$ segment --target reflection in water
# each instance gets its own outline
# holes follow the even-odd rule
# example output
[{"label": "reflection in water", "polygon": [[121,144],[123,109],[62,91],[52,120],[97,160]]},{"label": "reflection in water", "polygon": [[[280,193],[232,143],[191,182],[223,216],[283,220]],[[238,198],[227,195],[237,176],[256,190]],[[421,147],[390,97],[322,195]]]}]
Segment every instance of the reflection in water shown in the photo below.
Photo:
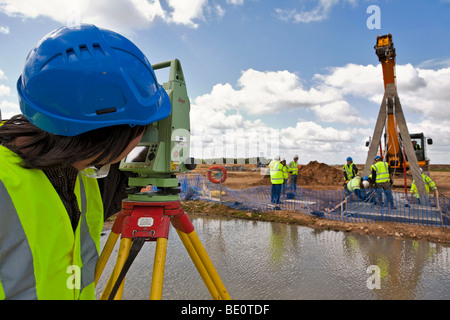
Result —
[{"label": "reflection in water", "polygon": [[[426,242],[377,237],[362,236],[332,231],[318,231],[305,227],[284,224],[241,220],[233,220],[203,217],[191,219],[200,238],[231,296],[232,299],[450,299],[450,248]],[[163,299],[212,299],[177,235],[171,228],[168,244],[163,293]],[[123,299],[148,299],[149,295],[154,254],[154,243],[146,243],[127,274]],[[378,266],[380,273],[380,289],[368,289],[368,279],[374,274],[367,271],[371,265]],[[115,261],[115,255],[110,260],[98,286],[100,294]]]}]

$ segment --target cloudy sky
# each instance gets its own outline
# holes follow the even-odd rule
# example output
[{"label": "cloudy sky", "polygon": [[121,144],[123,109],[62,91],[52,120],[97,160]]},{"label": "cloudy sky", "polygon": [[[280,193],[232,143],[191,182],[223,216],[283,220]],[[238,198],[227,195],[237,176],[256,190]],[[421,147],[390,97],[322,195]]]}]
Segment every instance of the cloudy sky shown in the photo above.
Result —
[{"label": "cloudy sky", "polygon": [[[434,164],[450,162],[450,0],[276,0],[44,0],[0,0],[0,108],[4,119],[20,112],[15,87],[28,52],[45,34],[61,26],[88,23],[113,30],[130,38],[147,56],[152,64],[177,58],[181,61],[191,102],[192,152],[195,157],[223,156],[234,157],[262,155],[271,156],[280,155],[289,159],[296,153],[304,164],[314,160],[331,164],[342,164],[349,155],[358,163],[364,163],[368,152],[365,143],[373,133],[384,89],[381,68],[373,48],[378,35],[392,33],[397,55],[397,87],[410,132],[423,132],[435,142],[428,149],[428,156]],[[165,75],[156,73],[161,83],[166,81]]]}]

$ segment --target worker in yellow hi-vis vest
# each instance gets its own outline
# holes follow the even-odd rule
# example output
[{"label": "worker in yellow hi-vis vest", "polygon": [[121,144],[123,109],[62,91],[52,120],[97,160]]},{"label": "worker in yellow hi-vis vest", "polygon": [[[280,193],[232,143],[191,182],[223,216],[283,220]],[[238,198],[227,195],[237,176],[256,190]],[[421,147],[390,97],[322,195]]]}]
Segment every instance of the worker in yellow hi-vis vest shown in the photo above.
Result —
[{"label": "worker in yellow hi-vis vest", "polygon": [[278,156],[271,161],[269,165],[270,173],[270,178],[272,186],[271,191],[271,203],[276,204],[280,204],[281,188],[284,181],[283,173],[282,168],[283,170],[283,166],[280,161],[280,157]]},{"label": "worker in yellow hi-vis vest", "polygon": [[[170,116],[171,104],[168,95],[156,80],[152,66],[143,53],[130,41],[117,33],[90,25],[83,25],[76,28],[62,27],[50,33],[38,42],[28,55],[17,85],[21,115],[13,116],[0,127],[0,286],[0,299],[52,300],[95,299],[95,270],[100,248],[100,236],[104,219],[103,193],[98,178],[111,178],[110,170],[139,143],[148,124]],[[111,188],[116,193],[120,193],[118,188]],[[114,175],[119,175],[118,165]]]},{"label": "worker in yellow hi-vis vest", "polygon": [[[427,196],[429,196],[431,190],[435,192],[437,192],[437,188],[433,180],[428,176],[423,173],[423,169],[421,167],[420,169],[422,178],[424,182],[426,191],[427,192]],[[411,186],[410,191],[413,195],[416,200],[419,204],[421,203],[420,196],[417,190],[415,180],[413,180]]]},{"label": "worker in yellow hi-vis vest", "polygon": [[371,167],[372,177],[372,182],[377,194],[378,205],[382,205],[383,202],[382,197],[382,192],[384,192],[386,199],[387,203],[384,204],[385,208],[389,205],[391,209],[396,209],[393,201],[393,197],[391,187],[393,182],[392,175],[390,171],[389,164],[383,161],[379,155],[374,158],[374,163]]},{"label": "worker in yellow hi-vis vest", "polygon": [[288,167],[290,175],[290,191],[295,195],[297,189],[298,175],[299,168],[298,161],[299,158],[298,155],[294,155],[293,160],[294,161],[291,161]]}]

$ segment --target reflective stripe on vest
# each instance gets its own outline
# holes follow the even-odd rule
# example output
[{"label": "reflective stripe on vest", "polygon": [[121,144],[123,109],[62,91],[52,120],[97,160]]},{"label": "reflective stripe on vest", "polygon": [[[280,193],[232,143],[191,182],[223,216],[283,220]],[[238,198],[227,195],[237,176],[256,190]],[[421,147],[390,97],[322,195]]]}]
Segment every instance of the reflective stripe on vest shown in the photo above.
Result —
[{"label": "reflective stripe on vest", "polygon": [[32,300],[37,299],[33,266],[33,257],[25,234],[19,218],[11,199],[2,181],[0,179],[0,202],[1,206],[0,243],[0,299],[10,298]]},{"label": "reflective stripe on vest", "polygon": [[289,171],[290,171],[292,175],[298,175],[298,162],[292,161],[291,162],[289,166]]},{"label": "reflective stripe on vest", "polygon": [[388,163],[380,161],[371,166],[374,168],[376,172],[376,183],[381,183],[386,182],[390,180],[389,175]]},{"label": "reflective stripe on vest", "polygon": [[99,256],[97,247],[95,241],[92,239],[86,217],[87,207],[86,191],[85,190],[83,181],[80,172],[79,176],[80,188],[81,213],[80,217],[79,226],[81,248],[80,252],[81,252],[82,267],[81,268],[81,278],[80,291],[83,292],[83,290],[91,284],[94,284],[95,271],[95,267]]},{"label": "reflective stripe on vest", "polygon": [[282,168],[280,168],[281,164],[279,161],[273,161],[270,165],[270,175],[271,183],[274,184],[282,184],[284,181],[283,175]]},{"label": "reflective stripe on vest", "polygon": [[0,145],[0,164],[3,169],[0,175],[0,299],[95,299],[94,272],[100,245],[100,234],[103,223],[103,209],[98,185],[96,180],[79,175],[74,192],[76,194],[81,213],[78,227],[74,233],[65,207],[47,177],[41,170],[27,169],[18,166],[18,156]]}]

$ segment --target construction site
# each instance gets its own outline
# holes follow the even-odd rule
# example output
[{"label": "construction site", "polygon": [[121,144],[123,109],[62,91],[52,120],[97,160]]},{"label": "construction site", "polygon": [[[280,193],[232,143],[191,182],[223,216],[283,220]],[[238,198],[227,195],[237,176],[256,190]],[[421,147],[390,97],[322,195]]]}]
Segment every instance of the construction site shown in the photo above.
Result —
[{"label": "construction site", "polygon": [[[423,133],[409,133],[396,85],[395,68],[395,51],[391,34],[377,37],[375,52],[382,66],[385,91],[373,132],[366,145],[368,151],[365,163],[354,164],[348,157],[347,164],[330,164],[308,161],[293,155],[285,159],[276,154],[271,157],[227,160],[219,159],[193,159],[189,154],[190,128],[188,98],[180,62],[175,60],[153,65],[154,69],[170,67],[170,81],[164,85],[172,101],[171,116],[148,128],[137,147],[120,163],[120,169],[135,174],[129,178],[128,198],[122,201],[122,211],[105,225],[104,235],[109,233],[96,267],[95,278],[103,292],[96,296],[101,300],[121,299],[123,292],[132,291],[125,299],[142,299],[148,294],[135,292],[148,268],[137,259],[137,269],[130,268],[142,248],[145,257],[154,255],[150,299],[175,298],[203,299],[197,284],[186,296],[179,295],[180,276],[185,274],[187,266],[183,255],[177,253],[169,263],[167,272],[176,280],[167,284],[169,289],[162,291],[170,226],[175,229],[181,242],[170,242],[171,249],[180,252],[183,245],[213,299],[231,299],[218,271],[222,274],[237,298],[296,299],[318,288],[328,288],[316,292],[316,297],[361,297],[389,299],[402,298],[417,298],[434,296],[437,290],[444,290],[437,298],[445,297],[448,288],[434,281],[435,277],[446,279],[448,251],[450,244],[450,165],[434,165],[427,156],[426,148],[434,142]],[[373,288],[366,280],[355,280],[355,273],[368,270],[368,265],[380,270],[384,290],[378,292],[366,291],[354,294],[361,283],[367,284],[364,288]],[[436,257],[432,279],[418,280],[431,256]],[[418,278],[397,280],[396,274],[412,274],[399,266],[411,266]],[[120,234],[121,238],[114,270],[108,261],[113,252]],[[131,275],[132,282],[126,291],[124,280],[128,270],[136,273]],[[154,253],[143,247],[146,241],[156,242]],[[204,241],[214,261],[219,261],[217,271],[199,237]],[[398,282],[414,288],[402,290],[397,294]],[[343,283],[325,278],[334,275],[339,279],[346,279]],[[102,277],[103,269],[110,275],[108,280]],[[343,275],[340,271],[342,266],[350,268]],[[424,294],[418,288],[424,285],[428,288]],[[335,295],[329,292],[333,286],[337,290]],[[275,274],[282,278],[272,282]],[[305,286],[305,279],[314,279]],[[324,265],[329,265],[330,269],[320,269]],[[184,271],[174,271],[170,268],[180,268]]]},{"label": "construction site", "polygon": [[[408,225],[410,237],[428,238],[432,228],[419,232],[423,226],[430,226],[442,233],[434,241],[449,242],[446,230],[450,224],[450,202],[448,197],[450,190],[450,166],[442,165],[431,165],[426,152],[427,145],[433,144],[432,138],[426,138],[424,133],[410,133],[406,121],[397,91],[395,70],[396,54],[392,34],[378,36],[374,49],[382,68],[385,91],[373,133],[366,145],[368,151],[365,164],[357,165],[360,177],[370,177],[374,171],[374,158],[379,158],[390,172],[389,179],[392,191],[393,203],[387,208],[387,192],[384,196],[384,207],[376,205],[375,198],[382,196],[375,194],[376,184],[363,191],[365,196],[361,199],[347,190],[347,182],[343,174],[342,165],[330,165],[314,161],[298,166],[298,188],[290,191],[286,176],[280,203],[275,206],[271,200],[271,169],[266,165],[212,165],[200,164],[194,171],[178,176],[184,200],[201,200],[222,204],[234,209],[250,212],[271,212],[272,216],[287,216],[289,212],[301,212],[313,219],[319,218],[324,219],[318,226],[329,226],[332,220],[346,223],[338,229],[353,230],[349,223],[381,222]],[[389,226],[390,231],[384,233],[400,236],[404,234]],[[369,229],[363,226],[356,227],[367,234]],[[431,178],[436,187],[429,185],[427,177]],[[413,196],[411,189],[413,180],[415,184]],[[377,226],[377,230],[386,229],[387,225],[383,227]],[[293,159],[286,159],[288,163]],[[261,216],[249,214],[247,216]]]},{"label": "construction site", "polygon": [[[361,258],[381,270],[379,258],[392,251],[392,265],[404,265],[398,261],[404,246],[408,247],[407,257],[415,257],[424,262],[429,254],[446,256],[446,247],[450,245],[450,166],[433,165],[425,150],[434,142],[423,133],[409,133],[396,85],[395,66],[396,56],[392,34],[377,37],[375,52],[383,69],[384,94],[373,132],[366,145],[368,151],[365,163],[354,164],[350,157],[345,164],[328,164],[312,161],[307,163],[300,157],[291,155],[292,159],[284,159],[277,155],[254,159],[234,159],[232,164],[223,164],[222,159],[195,159],[189,156],[190,128],[188,98],[180,62],[175,60],[153,65],[154,69],[170,67],[170,82],[163,84],[173,102],[171,116],[148,128],[137,147],[121,161],[120,169],[135,174],[129,178],[128,198],[122,202],[122,209],[112,225],[107,223],[105,234],[110,231],[97,264],[95,278],[99,280],[120,235],[121,239],[116,263],[99,299],[122,299],[125,275],[145,242],[156,241],[150,299],[162,299],[163,293],[162,286],[170,226],[173,226],[213,299],[230,299],[230,295],[222,282],[196,232],[197,228],[209,235],[208,250],[215,250],[215,260],[230,258],[220,264],[234,266],[227,270],[226,279],[238,287],[232,289],[242,295],[246,288],[239,287],[242,279],[234,279],[237,264],[245,259],[244,274],[248,264],[256,263],[247,280],[253,285],[253,275],[273,270],[270,278],[285,265],[295,268],[303,258],[287,264],[278,264],[284,251],[283,238],[308,250],[324,244],[314,232],[318,230],[333,243],[352,250],[366,241],[378,242]],[[267,267],[256,261],[266,249],[258,250],[251,256],[246,251],[254,249],[257,241],[267,238],[260,243],[265,248],[269,247]],[[343,253],[343,261],[331,264],[332,268],[319,276],[336,274],[336,265],[354,266]],[[314,236],[313,246],[298,240],[299,232]],[[286,291],[284,286],[274,295],[264,292],[259,297],[280,298]],[[313,268],[303,268],[284,276],[289,279]],[[256,291],[267,286],[256,281],[258,287],[243,296],[254,296]],[[446,266],[438,265],[437,275],[445,278]],[[252,228],[242,237],[234,238],[243,228]],[[296,285],[294,294],[286,297],[298,297],[302,286]],[[282,232],[290,224],[309,228],[293,227],[290,231]],[[213,219],[205,216],[225,216],[233,219]],[[234,247],[226,249],[226,239],[231,239]],[[252,226],[234,218],[253,220]],[[421,262],[415,269],[420,275],[424,266]],[[245,257],[237,259],[232,255],[238,251]],[[386,288],[386,297],[391,297],[390,283]],[[386,247],[381,239],[389,239],[391,244]],[[263,237],[247,236],[260,231]],[[310,254],[315,259],[325,252]],[[286,257],[295,260],[299,252]],[[328,255],[323,257],[327,263],[333,259]],[[407,289],[400,297],[410,297]],[[358,285],[352,278],[345,282]],[[436,285],[431,285],[430,294],[435,291]],[[357,270],[368,270],[366,264]],[[321,291],[317,297],[328,296]],[[248,239],[252,243],[240,246]],[[424,250],[414,251],[419,245]],[[142,298],[132,294],[131,299]],[[353,287],[344,294],[354,292]],[[345,238],[336,241],[335,236]],[[349,275],[359,271],[350,270]]]},{"label": "construction site", "polygon": [[[281,198],[280,210],[275,210],[270,203],[270,177],[261,173],[262,170],[255,165],[223,165],[227,170],[227,179],[222,184],[215,184],[208,180],[207,175],[210,165],[199,165],[190,173],[179,177],[182,192],[183,208],[191,215],[228,216],[238,218],[284,222],[303,225],[318,229],[325,229],[371,235],[401,237],[417,239],[450,245],[450,235],[447,230],[450,223],[450,217],[448,211],[450,207],[450,165],[431,165],[431,176],[442,196],[438,198],[439,210],[435,202],[428,205],[416,205],[410,202],[413,198],[409,193],[405,194],[403,184],[397,181],[393,188],[394,200],[397,205],[397,210],[391,212],[378,208],[370,203],[359,202],[355,199],[346,206],[339,205],[344,198],[342,165],[329,165],[315,161],[311,162],[299,168],[297,195],[294,199]],[[411,176],[407,182],[411,184]],[[414,217],[414,210],[418,212]]]},{"label": "construction site", "polygon": [[[2,44],[15,50],[4,51],[0,75],[0,159],[4,167],[0,176],[0,300],[186,300],[167,309],[178,318],[182,315],[253,315],[277,318],[292,312],[283,305],[271,304],[269,300],[336,299],[361,300],[450,299],[450,227],[449,96],[444,84],[450,80],[449,48],[442,41],[448,19],[437,20],[437,14],[448,9],[441,1],[425,14],[427,7],[413,1],[404,15],[404,5],[385,0],[382,12],[388,29],[381,29],[381,6],[353,1],[311,1],[307,4],[271,4],[254,1],[119,1],[120,5],[78,3],[64,14],[67,4],[45,6],[13,5],[5,0],[0,7]],[[433,20],[418,32],[409,31],[413,23]],[[209,299],[237,301],[214,305],[194,301]],[[432,39],[427,48],[417,47],[417,39]],[[11,87],[16,89],[19,103],[12,101]],[[26,58],[23,67],[15,65],[21,56]]]}]

